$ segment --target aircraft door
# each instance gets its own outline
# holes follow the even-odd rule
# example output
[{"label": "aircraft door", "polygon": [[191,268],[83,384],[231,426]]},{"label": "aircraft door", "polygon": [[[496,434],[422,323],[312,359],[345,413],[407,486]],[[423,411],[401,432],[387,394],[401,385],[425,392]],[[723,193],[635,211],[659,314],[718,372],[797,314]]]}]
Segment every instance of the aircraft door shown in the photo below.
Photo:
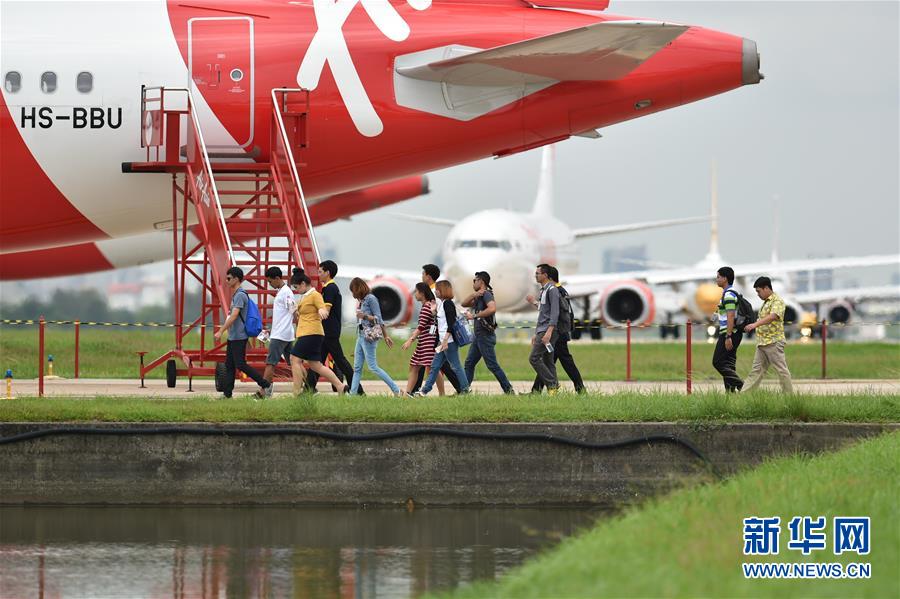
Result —
[{"label": "aircraft door", "polygon": [[[200,93],[207,104],[240,148],[247,148],[252,143],[254,134],[254,25],[252,17],[204,17],[188,19],[188,64],[190,81],[194,90]],[[235,149],[232,142],[225,137],[223,132],[216,133],[211,131],[206,145],[220,149],[224,147]]]}]

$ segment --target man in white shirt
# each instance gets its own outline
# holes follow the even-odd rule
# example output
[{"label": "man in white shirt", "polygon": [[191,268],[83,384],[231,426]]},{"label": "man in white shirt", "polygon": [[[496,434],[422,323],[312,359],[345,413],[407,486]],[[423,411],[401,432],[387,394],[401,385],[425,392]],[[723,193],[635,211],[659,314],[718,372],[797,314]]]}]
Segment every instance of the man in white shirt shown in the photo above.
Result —
[{"label": "man in white shirt", "polygon": [[[293,294],[289,286],[284,283],[282,270],[277,267],[271,267],[266,270],[265,275],[270,286],[278,291],[273,306],[273,315],[268,354],[266,358],[266,365],[263,377],[270,382],[274,379],[275,368],[282,357],[290,365],[290,355],[292,343],[295,337],[294,328],[294,315],[297,309],[297,305]],[[273,392],[274,385],[270,385],[266,390],[266,396],[270,397]]]}]

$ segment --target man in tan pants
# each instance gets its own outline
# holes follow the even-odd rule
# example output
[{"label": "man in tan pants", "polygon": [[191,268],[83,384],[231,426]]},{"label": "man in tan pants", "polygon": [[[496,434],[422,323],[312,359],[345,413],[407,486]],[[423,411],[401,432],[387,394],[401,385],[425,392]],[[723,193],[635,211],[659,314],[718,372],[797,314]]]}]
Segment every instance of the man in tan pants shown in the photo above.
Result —
[{"label": "man in tan pants", "polygon": [[774,368],[778,376],[783,392],[792,393],[791,375],[787,367],[784,350],[785,345],[784,324],[785,303],[773,290],[770,277],[759,277],[753,285],[758,296],[764,302],[759,311],[758,320],[745,326],[743,332],[748,333],[753,330],[757,330],[757,346],[752,368],[744,383],[743,392],[751,391],[757,387],[770,366]]}]

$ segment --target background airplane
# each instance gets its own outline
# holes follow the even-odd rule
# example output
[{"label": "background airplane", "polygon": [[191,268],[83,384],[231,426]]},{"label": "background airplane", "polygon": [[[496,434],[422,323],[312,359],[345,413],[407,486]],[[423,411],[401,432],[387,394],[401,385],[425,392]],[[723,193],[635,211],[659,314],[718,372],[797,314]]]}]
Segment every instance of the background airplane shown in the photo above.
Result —
[{"label": "background airplane", "polygon": [[[460,296],[470,288],[473,274],[481,269],[491,273],[498,310],[512,314],[527,308],[523,297],[534,292],[533,271],[535,265],[544,262],[557,265],[567,290],[577,301],[581,319],[594,322],[621,323],[630,320],[636,326],[657,322],[669,324],[686,315],[699,324],[708,321],[720,300],[721,290],[712,281],[718,268],[728,264],[719,251],[718,214],[718,193],[715,169],[711,181],[711,215],[622,225],[573,229],[553,216],[554,148],[548,145],[543,151],[537,198],[530,214],[496,209],[477,212],[459,220],[410,215],[396,215],[421,223],[451,227],[442,246],[443,275],[450,280]],[[760,303],[751,286],[757,276],[768,275],[787,305],[785,322],[812,327],[815,321],[826,317],[830,323],[848,323],[852,317],[854,304],[864,299],[900,297],[900,288],[890,286],[838,289],[798,294],[794,292],[793,273],[825,269],[858,268],[900,263],[900,255],[880,255],[780,261],[775,247],[770,261],[731,265],[739,275],[735,283],[756,307]],[[657,268],[621,273],[576,274],[578,269],[577,238],[642,230],[706,221],[711,223],[709,252],[693,266]],[[353,267],[347,269],[376,278],[375,291],[394,324],[401,324],[412,315],[411,284],[419,280],[420,273]],[[662,335],[678,334],[677,325],[661,328]],[[813,304],[817,315],[809,317],[803,307]],[[596,324],[588,329],[594,338],[599,336],[600,329]]]}]

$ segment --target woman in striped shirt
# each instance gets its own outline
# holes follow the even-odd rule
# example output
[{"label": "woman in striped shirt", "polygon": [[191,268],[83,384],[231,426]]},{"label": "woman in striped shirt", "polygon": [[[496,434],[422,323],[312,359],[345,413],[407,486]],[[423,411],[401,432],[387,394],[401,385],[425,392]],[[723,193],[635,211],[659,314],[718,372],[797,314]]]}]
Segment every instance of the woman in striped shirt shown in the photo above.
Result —
[{"label": "woman in striped shirt", "polygon": [[420,369],[425,368],[427,373],[434,358],[436,342],[436,327],[435,298],[433,293],[427,284],[421,282],[416,284],[414,293],[416,300],[422,304],[419,314],[418,325],[412,334],[402,346],[404,350],[408,349],[415,340],[417,344],[415,351],[409,362],[409,375],[406,390],[407,395],[411,394],[416,384]]}]

